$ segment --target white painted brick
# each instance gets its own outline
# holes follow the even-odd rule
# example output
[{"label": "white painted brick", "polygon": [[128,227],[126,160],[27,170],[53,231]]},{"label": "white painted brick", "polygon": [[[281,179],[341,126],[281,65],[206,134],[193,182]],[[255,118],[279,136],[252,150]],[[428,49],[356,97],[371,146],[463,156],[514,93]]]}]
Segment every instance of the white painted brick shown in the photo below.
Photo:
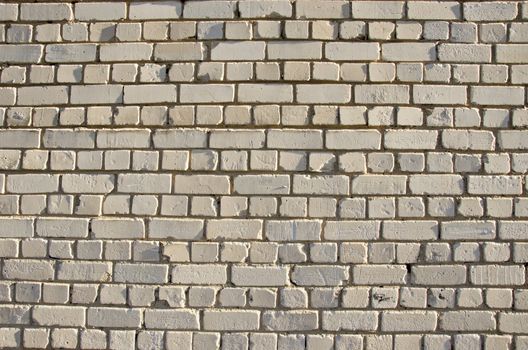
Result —
[{"label": "white painted brick", "polygon": [[491,45],[479,44],[457,44],[443,43],[438,46],[438,58],[440,61],[451,62],[478,62],[487,63],[491,62],[491,56],[492,58],[491,49]]},{"label": "white painted brick", "polygon": [[382,56],[383,60],[390,61],[407,61],[411,62],[416,61],[436,61],[436,46],[431,43],[384,43],[381,47]]},{"label": "white painted brick", "polygon": [[112,44],[104,44],[100,45],[99,50],[99,57],[102,62],[109,61],[146,61],[150,59],[152,55],[153,49],[152,44],[146,43],[114,43]]},{"label": "white painted brick", "polygon": [[227,281],[227,270],[225,265],[194,265],[177,265],[172,268],[172,283],[177,284],[193,284],[202,285],[225,284]]},{"label": "white painted brick", "polygon": [[336,1],[314,0],[308,1],[295,2],[296,10],[296,16],[301,19],[308,18],[346,18],[350,17],[350,6],[348,2],[344,1]]},{"label": "white painted brick", "polygon": [[350,101],[351,97],[351,85],[335,84],[307,85],[300,84],[296,86],[296,93],[297,101],[301,103],[321,104],[336,103],[346,103]]},{"label": "white painted brick", "polygon": [[46,46],[45,57],[46,62],[58,63],[87,62],[94,61],[96,57],[97,47],[95,44],[51,44]]},{"label": "white painted brick", "polygon": [[498,21],[513,20],[517,15],[517,3],[512,1],[508,2],[493,2],[489,3],[469,2],[463,4],[464,8],[464,18],[469,21]]},{"label": "white painted brick", "polygon": [[0,62],[5,63],[37,63],[40,61],[43,54],[43,45],[5,45],[1,44],[0,47]]},{"label": "white painted brick", "polygon": [[180,102],[185,103],[205,103],[216,102],[220,103],[225,102],[233,102],[235,94],[233,85],[221,84],[188,85],[185,84],[180,86]]},{"label": "white painted brick", "polygon": [[292,5],[289,1],[283,0],[246,0],[238,3],[238,8],[240,12],[240,16],[243,18],[278,18],[285,17],[287,18],[292,16]]},{"label": "white painted brick", "polygon": [[421,130],[386,130],[384,137],[384,144],[386,149],[416,149],[420,150],[429,149],[435,149],[437,144],[437,131]]},{"label": "white painted brick", "polygon": [[382,228],[384,238],[394,240],[434,240],[438,238],[438,223],[434,221],[384,221]]},{"label": "white painted brick", "polygon": [[442,239],[451,240],[477,240],[494,239],[496,236],[496,226],[494,221],[473,221],[469,222],[461,221],[451,221],[442,223],[441,235]]},{"label": "white painted brick", "polygon": [[381,135],[378,131],[374,130],[330,130],[326,132],[326,147],[330,149],[336,149],[359,150],[363,149],[368,150],[373,150],[380,149],[381,145]]},{"label": "white painted brick", "polygon": [[91,3],[79,3],[75,4],[75,18],[82,21],[86,21],[95,20],[100,21],[113,20],[117,20],[125,18],[126,14],[126,3],[122,2],[109,3],[101,2],[95,2]]},{"label": "white painted brick", "polygon": [[130,3],[129,8],[129,19],[136,20],[165,19],[175,19],[181,17],[183,7],[182,2],[178,1],[167,1],[145,2],[139,1],[137,2]]},{"label": "white painted brick", "polygon": [[470,97],[472,102],[477,105],[524,105],[525,101],[525,91],[523,87],[513,87],[497,86],[493,87],[483,86],[476,86],[471,88],[471,93]]},{"label": "white painted brick", "polygon": [[175,43],[158,43],[155,45],[154,54],[156,61],[172,61],[176,60],[181,61],[193,61],[200,60],[204,59],[205,55],[205,47],[203,43],[185,42],[177,42]]},{"label": "white painted brick", "polygon": [[438,20],[450,20],[461,19],[462,15],[460,2],[450,1],[413,1],[407,3],[407,15],[409,19]]},{"label": "white painted brick", "polygon": [[467,98],[467,92],[465,87],[459,86],[435,85],[413,85],[413,102],[417,104],[438,105],[466,104]]},{"label": "white painted brick", "polygon": [[386,85],[379,84],[375,85],[355,85],[354,90],[355,102],[367,104],[405,104],[409,103],[409,87],[405,85]]},{"label": "white painted brick", "polygon": [[259,84],[240,84],[238,92],[238,101],[248,103],[289,103],[293,102],[293,88],[291,85],[281,84],[269,84],[265,85]]},{"label": "white painted brick", "polygon": [[163,84],[147,84],[149,85],[131,86],[124,86],[123,100],[125,104],[133,104],[144,103],[148,104],[153,103],[174,103],[177,99],[177,89],[175,85]]},{"label": "white painted brick", "polygon": [[522,178],[519,176],[469,176],[468,181],[468,193],[471,194],[504,195],[522,194]]},{"label": "white painted brick", "polygon": [[226,19],[235,17],[235,11],[237,7],[237,1],[211,1],[206,3],[200,2],[189,2],[185,3],[183,14],[183,18],[201,18]]},{"label": "white painted brick", "polygon": [[216,61],[246,61],[263,60],[265,57],[266,42],[248,41],[227,41],[217,43],[211,50],[211,60]]},{"label": "white painted brick", "polygon": [[287,267],[282,267],[274,266],[270,267],[262,266],[233,266],[232,271],[232,276],[231,278],[234,285],[239,286],[284,286],[289,284],[288,269]]},{"label": "white painted brick", "polygon": [[223,311],[219,310],[205,310],[203,317],[203,325],[205,330],[217,330],[215,331],[224,330],[247,331],[259,330],[259,319],[260,313],[256,310],[227,310]]},{"label": "white painted brick", "polygon": [[63,3],[25,3],[20,5],[20,19],[26,21],[50,21],[71,20],[73,17],[73,13],[71,4]]},{"label": "white painted brick", "polygon": [[282,42],[272,41],[267,43],[267,54],[269,59],[274,60],[290,60],[313,59],[318,59],[322,58],[322,42],[312,41],[294,41]]},{"label": "white painted brick", "polygon": [[350,43],[342,42],[330,42],[325,44],[325,57],[330,60],[335,61],[354,61],[375,60],[379,59],[380,51],[379,43],[374,43],[348,42]]}]

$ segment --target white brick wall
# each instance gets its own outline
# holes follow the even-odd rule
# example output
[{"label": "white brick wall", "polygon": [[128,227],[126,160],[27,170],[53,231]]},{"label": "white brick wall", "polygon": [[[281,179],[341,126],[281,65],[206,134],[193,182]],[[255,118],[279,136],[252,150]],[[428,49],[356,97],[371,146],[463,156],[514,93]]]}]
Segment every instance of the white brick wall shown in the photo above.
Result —
[{"label": "white brick wall", "polygon": [[528,244],[528,1],[219,0],[70,2],[51,0],[0,2],[0,349],[10,349],[329,350],[528,350],[528,289],[526,283]]}]

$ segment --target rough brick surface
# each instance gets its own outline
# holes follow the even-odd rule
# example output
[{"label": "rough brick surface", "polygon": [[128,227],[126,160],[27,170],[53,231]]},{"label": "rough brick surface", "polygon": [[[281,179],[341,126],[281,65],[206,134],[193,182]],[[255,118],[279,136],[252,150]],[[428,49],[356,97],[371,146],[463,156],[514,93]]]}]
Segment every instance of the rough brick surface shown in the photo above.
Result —
[{"label": "rough brick surface", "polygon": [[0,141],[0,349],[339,350],[528,350],[528,87],[528,1],[347,0],[203,0],[117,1],[0,0]]}]

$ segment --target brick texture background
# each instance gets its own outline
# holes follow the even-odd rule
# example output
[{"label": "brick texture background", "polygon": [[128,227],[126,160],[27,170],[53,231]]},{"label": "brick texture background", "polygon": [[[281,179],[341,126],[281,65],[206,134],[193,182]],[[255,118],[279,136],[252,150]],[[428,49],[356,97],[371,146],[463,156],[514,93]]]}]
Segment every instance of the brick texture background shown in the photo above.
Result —
[{"label": "brick texture background", "polygon": [[0,348],[235,350],[497,350],[528,349],[528,289],[525,282],[528,259],[528,111],[526,107],[528,76],[528,1],[396,1],[243,0],[237,1],[0,2]]}]

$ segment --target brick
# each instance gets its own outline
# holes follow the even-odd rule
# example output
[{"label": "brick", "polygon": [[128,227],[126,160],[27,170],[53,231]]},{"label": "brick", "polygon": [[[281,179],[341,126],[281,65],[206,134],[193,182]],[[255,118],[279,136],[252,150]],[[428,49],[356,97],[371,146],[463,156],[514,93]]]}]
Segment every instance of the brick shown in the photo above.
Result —
[{"label": "brick", "polygon": [[365,311],[323,311],[322,316],[322,326],[324,330],[333,331],[373,331],[377,329],[378,325],[378,311]]},{"label": "brick", "polygon": [[466,270],[465,266],[459,265],[431,265],[427,266],[413,266],[411,278],[413,284],[418,285],[457,285],[466,283]]},{"label": "brick", "polygon": [[440,329],[448,331],[492,331],[496,329],[496,322],[493,312],[485,311],[450,311],[442,314],[440,318]]},{"label": "brick", "polygon": [[6,186],[7,192],[14,193],[49,193],[58,192],[59,184],[59,175],[35,174],[14,174],[7,177]]},{"label": "brick", "polygon": [[465,87],[459,86],[435,85],[415,85],[413,88],[413,102],[417,104],[436,105],[447,105],[466,104],[467,98],[467,92]]},{"label": "brick", "polygon": [[303,241],[308,240],[314,240],[316,241],[321,239],[321,221],[311,220],[299,220],[283,221],[267,220],[265,228],[266,234],[266,238],[271,241],[292,241],[299,240]]},{"label": "brick", "polygon": [[500,149],[517,149],[521,150],[524,149],[528,149],[528,132],[519,130],[509,130],[505,131],[498,131],[498,142]]},{"label": "brick", "polygon": [[234,177],[233,184],[235,193],[242,194],[288,194],[290,191],[290,179],[288,175],[243,175]]},{"label": "brick", "polygon": [[211,18],[226,19],[235,17],[235,11],[238,4],[234,1],[211,1],[207,3],[197,2],[193,2],[185,3],[183,14],[183,18]]},{"label": "brick", "polygon": [[431,150],[435,149],[437,144],[437,131],[421,130],[386,130],[384,137],[384,144],[386,149],[401,149],[424,150],[428,149]]},{"label": "brick", "polygon": [[42,140],[44,147],[55,149],[66,148],[73,148],[88,149],[95,148],[95,143],[96,135],[94,131],[90,130],[66,129],[47,129],[44,133]]},{"label": "brick", "polygon": [[262,239],[262,221],[258,220],[252,220],[222,219],[220,220],[208,220],[206,226],[206,238],[212,240],[235,240],[258,239]]},{"label": "brick", "polygon": [[479,240],[494,239],[496,236],[496,226],[494,221],[476,221],[472,222],[460,221],[451,221],[442,223],[441,238],[447,240]]},{"label": "brick", "polygon": [[68,238],[66,237],[85,238],[88,236],[88,220],[80,218],[37,218],[35,224],[35,233],[41,237],[53,237]]},{"label": "brick", "polygon": [[295,2],[296,10],[296,17],[301,19],[308,18],[348,18],[350,15],[350,6],[347,2],[343,1],[336,1],[314,0],[309,1]]},{"label": "brick", "polygon": [[226,102],[233,102],[235,94],[233,85],[221,84],[188,85],[184,84],[180,86],[180,102],[185,103],[204,103],[219,102],[217,103]]},{"label": "brick", "polygon": [[336,42],[330,42],[325,44],[325,57],[332,61],[354,61],[377,60],[380,56],[380,48],[378,43]]},{"label": "brick", "polygon": [[528,44],[496,44],[496,59],[497,63],[526,63],[526,57],[528,53]]},{"label": "brick", "polygon": [[493,87],[483,86],[476,86],[471,88],[471,94],[470,96],[472,103],[479,105],[523,105],[525,101],[525,95],[524,88],[520,87],[509,87],[497,86]]},{"label": "brick", "polygon": [[99,57],[101,62],[112,61],[147,61],[151,58],[153,50],[152,44],[144,43],[113,43],[111,44],[101,44],[99,48]]},{"label": "brick", "polygon": [[502,312],[498,314],[499,331],[517,334],[518,333],[522,334],[526,333],[528,323],[526,322],[528,319],[528,313]]},{"label": "brick", "polygon": [[435,331],[437,324],[437,313],[433,311],[385,311],[381,313],[381,322],[380,327],[383,332],[420,332]]},{"label": "brick", "polygon": [[398,19],[403,18],[404,14],[404,1],[387,1],[382,4],[376,1],[363,1],[361,2],[352,3],[352,17],[362,19]]},{"label": "brick", "polygon": [[435,43],[384,43],[381,47],[382,59],[386,61],[406,61],[410,62],[419,61],[435,61],[437,56]]},{"label": "brick", "polygon": [[376,150],[381,148],[381,134],[375,130],[330,130],[326,132],[326,147],[330,149],[362,150]]},{"label": "brick", "polygon": [[319,176],[297,175],[293,175],[293,194],[314,194],[345,195],[349,193],[349,181],[348,177],[340,175],[325,175]]},{"label": "brick", "polygon": [[98,148],[146,148],[150,147],[150,131],[143,129],[121,129],[119,130],[100,130],[97,134],[97,144]]},{"label": "brick", "polygon": [[[163,130],[159,129],[154,132],[152,139],[155,148],[171,149],[198,148],[205,148],[207,145],[207,133],[202,130],[184,129],[179,129]],[[213,135],[215,135],[216,131],[212,132],[211,139],[213,139]],[[216,137],[214,137],[215,141]]]},{"label": "brick", "polygon": [[57,270],[57,280],[80,281],[110,281],[112,278],[112,264],[109,262],[99,262],[77,261],[62,261],[58,263]]},{"label": "brick", "polygon": [[380,235],[380,221],[327,221],[326,225],[324,228],[324,238],[328,240],[351,241],[377,240]]},{"label": "brick", "polygon": [[245,61],[262,60],[265,58],[266,42],[250,41],[227,41],[225,42],[220,42],[213,46],[211,50],[211,60],[216,61]]},{"label": "brick", "polygon": [[115,179],[114,175],[108,175],[76,174],[66,174],[62,176],[61,182],[61,186],[64,192],[69,193],[109,193],[114,189]]},{"label": "brick", "polygon": [[5,148],[38,148],[40,143],[40,130],[36,129],[15,130],[11,129],[7,130],[0,130],[0,147]]},{"label": "brick", "polygon": [[204,224],[203,220],[193,219],[163,219],[151,219],[148,226],[149,230],[148,237],[152,239],[165,239],[188,240],[198,240],[203,238],[204,234]]},{"label": "brick", "polygon": [[171,193],[171,174],[121,174],[123,175],[118,175],[117,186],[118,191],[122,193]]},{"label": "brick", "polygon": [[389,195],[406,194],[406,176],[398,175],[360,175],[352,178],[352,194],[368,194]]},{"label": "brick", "polygon": [[468,176],[468,193],[471,194],[494,195],[507,195],[522,194],[522,179],[518,176]]},{"label": "brick", "polygon": [[462,130],[445,130],[442,134],[442,143],[445,148],[449,149],[468,150],[487,150],[492,151],[495,146],[495,138],[493,133],[488,131],[476,131],[472,130],[468,131]]},{"label": "brick", "polygon": [[87,325],[92,327],[111,328],[130,328],[134,329],[140,326],[142,319],[142,315],[141,310],[137,309],[116,308],[102,307],[89,307],[87,313]]},{"label": "brick", "polygon": [[145,234],[145,227],[143,221],[139,219],[121,218],[96,218],[91,220],[91,230],[94,238],[103,239],[107,238],[124,239],[143,238]]},{"label": "brick", "polygon": [[444,43],[438,45],[438,58],[440,61],[451,62],[478,62],[487,63],[491,62],[491,45],[479,44],[452,44]]},{"label": "brick", "polygon": [[126,3],[124,2],[109,3],[101,2],[95,2],[93,3],[79,3],[75,4],[75,19],[82,21],[100,21],[117,20],[124,19],[126,15]]},{"label": "brick", "polygon": [[175,175],[174,182],[173,192],[179,194],[230,194],[230,182],[229,177],[220,175]]},{"label": "brick", "polygon": [[378,84],[376,85],[355,85],[354,90],[355,102],[367,104],[409,104],[409,87],[405,85],[388,85]]},{"label": "brick", "polygon": [[6,259],[3,264],[2,271],[2,276],[6,279],[32,281],[45,281],[54,279],[54,262],[52,261],[35,260],[27,259],[22,260],[14,259]]},{"label": "brick", "polygon": [[304,130],[300,129],[296,130],[279,130],[273,129],[268,131],[267,143],[268,148],[283,149],[319,149],[323,147],[323,135],[321,131],[315,130]]},{"label": "brick", "polygon": [[322,42],[312,41],[298,41],[278,42],[267,42],[267,51],[268,59],[275,60],[291,60],[314,59],[318,59],[322,58]]},{"label": "brick", "polygon": [[16,21],[18,17],[18,4],[13,3],[13,4],[4,3],[0,5],[0,20],[3,21]]},{"label": "brick", "polygon": [[205,310],[203,316],[203,326],[205,330],[224,331],[247,331],[258,330],[260,322],[259,321],[260,312],[256,310]]},{"label": "brick", "polygon": [[273,266],[269,267],[263,266],[233,266],[232,269],[231,280],[234,285],[239,286],[284,286],[289,285],[288,268],[284,267],[279,267]]},{"label": "brick", "polygon": [[181,17],[182,13],[183,6],[182,2],[178,1],[168,1],[146,2],[138,1],[130,4],[129,9],[129,19],[136,20],[166,19],[176,19]]},{"label": "brick", "polygon": [[66,3],[40,3],[42,4],[34,3],[24,3],[20,5],[20,19],[26,21],[52,21],[69,20],[73,19],[73,13],[71,5]]},{"label": "brick", "polygon": [[124,86],[123,100],[125,104],[136,104],[141,103],[145,104],[160,103],[175,103],[177,100],[177,90],[175,85],[163,84],[147,84],[149,85],[131,86]]},{"label": "brick", "polygon": [[496,2],[486,3],[471,2],[463,4],[464,8],[464,18],[469,21],[493,21],[510,20],[514,19],[517,15],[517,4],[514,2]]},{"label": "brick", "polygon": [[85,326],[85,314],[86,308],[77,306],[50,306],[38,305],[33,308],[32,315],[32,319],[37,325],[46,326],[80,327]]},{"label": "brick", "polygon": [[281,0],[247,0],[249,1],[238,2],[238,9],[240,13],[240,18],[281,18],[283,17],[288,18],[292,16],[292,5],[289,1]]},{"label": "brick", "polygon": [[153,309],[151,310],[145,310],[144,319],[146,329],[147,328],[177,330],[188,330],[199,329],[199,316],[197,311],[193,310],[157,310]]},{"label": "brick", "polygon": [[385,221],[382,228],[383,232],[383,236],[385,239],[396,240],[434,240],[438,238],[438,223],[434,221]]},{"label": "brick", "polygon": [[409,188],[412,193],[422,195],[426,194],[431,195],[462,195],[464,191],[464,180],[462,176],[458,175],[452,175],[448,174],[444,175],[437,175],[429,174],[427,175],[411,175],[409,178]]},{"label": "brick", "polygon": [[289,103],[293,102],[293,88],[291,85],[283,84],[240,84],[238,88],[238,102],[263,103]]},{"label": "brick", "polygon": [[227,282],[227,270],[225,265],[177,265],[172,268],[172,283],[179,284],[188,284],[205,285],[224,284]]},{"label": "brick", "polygon": [[71,86],[71,98],[70,100],[71,104],[106,104],[123,103],[123,85],[90,85],[88,86]]},{"label": "brick", "polygon": [[29,218],[5,217],[0,217],[0,238],[10,238],[21,237],[19,238],[28,237],[32,237],[33,233],[33,220]]},{"label": "brick", "polygon": [[154,58],[158,61],[172,61],[176,60],[181,61],[190,61],[203,60],[205,57],[205,47],[202,43],[198,43],[179,42],[175,43],[156,43],[154,50]]},{"label": "brick", "polygon": [[346,267],[338,266],[319,266],[315,265],[307,266],[300,266],[298,265],[293,268],[291,279],[294,284],[300,286],[332,286],[341,285],[347,281],[349,277],[348,270]]},{"label": "brick", "polygon": [[485,265],[481,266],[471,266],[470,271],[470,280],[472,284],[479,285],[523,285],[525,282],[525,270],[524,266],[513,265],[507,266]]},{"label": "brick", "polygon": [[96,56],[97,49],[97,45],[93,44],[50,44],[46,46],[45,57],[45,62],[56,63],[63,63],[86,62],[90,62],[95,60]]},{"label": "brick", "polygon": [[310,85],[298,84],[296,87],[296,93],[297,101],[301,103],[326,104],[333,103],[346,103],[350,101],[351,97],[351,89],[350,85],[338,84],[330,84]]},{"label": "brick", "polygon": [[276,331],[308,331],[317,329],[318,325],[318,315],[316,311],[267,311],[263,313],[262,320],[262,325],[265,330]]},{"label": "brick", "polygon": [[48,105],[67,104],[69,99],[68,94],[68,88],[64,86],[44,86],[40,87],[24,87],[18,89],[17,105]]},{"label": "brick", "polygon": [[43,45],[0,45],[0,63],[37,63],[41,60],[43,53]]},{"label": "brick", "polygon": [[521,239],[524,237],[524,233],[528,227],[528,221],[499,221],[498,226],[499,237],[504,240],[514,240]]},{"label": "brick", "polygon": [[167,283],[168,279],[169,267],[163,264],[139,264],[117,263],[114,268],[114,281],[123,283],[154,284],[162,284]]},{"label": "brick", "polygon": [[407,3],[407,16],[409,19],[438,20],[453,20],[462,18],[462,8],[460,3],[452,1],[413,1]]},{"label": "brick", "polygon": [[209,138],[209,144],[211,148],[232,149],[256,149],[263,148],[265,144],[265,140],[266,136],[263,130],[250,130],[228,129],[226,130],[211,130]]}]

